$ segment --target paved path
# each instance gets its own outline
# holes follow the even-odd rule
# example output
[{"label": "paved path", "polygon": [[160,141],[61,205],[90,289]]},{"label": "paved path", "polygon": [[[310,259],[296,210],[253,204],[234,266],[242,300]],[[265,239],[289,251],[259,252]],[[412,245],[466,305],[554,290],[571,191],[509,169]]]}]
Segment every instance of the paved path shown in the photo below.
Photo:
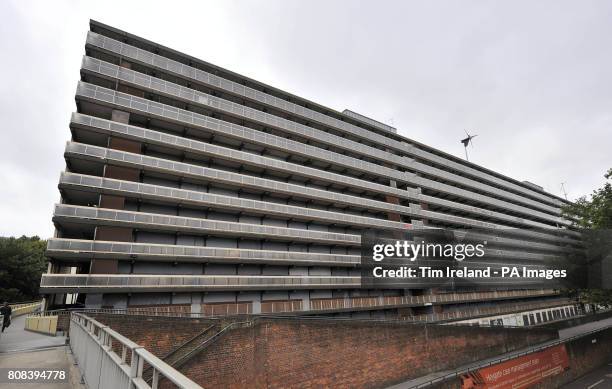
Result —
[{"label": "paved path", "polygon": [[43,368],[47,370],[64,370],[68,372],[68,381],[59,383],[42,382],[25,384],[23,383],[16,384],[0,383],[0,388],[5,389],[84,389],[84,385],[80,384],[80,374],[77,366],[74,365],[72,355],[68,346],[60,346],[51,348],[34,350],[35,351],[10,352],[0,353],[0,368],[12,368],[16,369],[37,368]]},{"label": "paved path", "polygon": [[[498,355],[494,357],[478,361],[451,369],[436,372],[420,377],[389,387],[387,389],[406,389],[413,388],[453,373],[458,370],[468,369],[473,370],[488,363],[493,362],[501,358],[511,357],[530,350],[532,347]],[[612,318],[609,318],[565,329],[559,330],[559,340],[567,339],[577,335],[600,329],[607,327],[612,326]],[[539,344],[538,343],[537,348],[549,344],[554,344],[558,340],[555,340]],[[612,389],[612,385],[607,387],[595,387],[592,389]]]},{"label": "paved path", "polygon": [[33,350],[51,347],[61,346],[65,344],[65,336],[51,336],[28,331],[24,330],[25,320],[25,315],[14,318],[10,327],[0,334],[0,353],[15,351]]},{"label": "paved path", "polygon": [[80,383],[80,374],[73,362],[71,351],[65,344],[66,338],[62,336],[52,336],[31,332],[24,329],[26,315],[14,318],[10,327],[0,334],[0,368],[13,368],[17,369],[40,368],[51,370],[64,370],[68,372],[68,382],[58,383],[43,382],[24,384],[16,384],[0,383],[2,389],[38,389],[80,389],[84,388]]},{"label": "paved path", "polygon": [[565,389],[607,389],[612,388],[612,363],[604,365],[600,368],[593,371],[573,382],[565,385],[560,388]]}]

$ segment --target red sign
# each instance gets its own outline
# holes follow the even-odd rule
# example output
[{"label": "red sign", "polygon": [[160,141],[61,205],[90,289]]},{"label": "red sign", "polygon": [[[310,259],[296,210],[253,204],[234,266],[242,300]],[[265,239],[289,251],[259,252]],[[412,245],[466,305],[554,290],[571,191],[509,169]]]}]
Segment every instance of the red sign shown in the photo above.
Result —
[{"label": "red sign", "polygon": [[478,370],[463,377],[463,382],[462,389],[525,389],[549,377],[562,373],[564,370],[569,368],[569,360],[564,343],[560,345],[551,347],[544,350],[526,355]]}]

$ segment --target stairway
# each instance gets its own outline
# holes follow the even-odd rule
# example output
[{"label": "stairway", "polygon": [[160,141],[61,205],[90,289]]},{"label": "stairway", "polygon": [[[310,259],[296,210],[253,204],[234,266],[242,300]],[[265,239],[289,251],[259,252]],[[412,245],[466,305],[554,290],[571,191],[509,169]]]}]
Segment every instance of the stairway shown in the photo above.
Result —
[{"label": "stairway", "polygon": [[[161,358],[165,362],[169,365],[176,368],[176,364],[199,347],[209,339],[219,332],[219,327],[218,322],[207,327],[202,331]],[[143,379],[148,382],[151,383],[153,369],[149,366],[143,373]]]}]

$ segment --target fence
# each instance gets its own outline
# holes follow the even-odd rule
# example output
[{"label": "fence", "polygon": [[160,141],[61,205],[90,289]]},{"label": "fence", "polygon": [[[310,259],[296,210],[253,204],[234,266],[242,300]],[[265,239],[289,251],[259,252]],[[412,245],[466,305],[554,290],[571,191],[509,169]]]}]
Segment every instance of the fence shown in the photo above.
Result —
[{"label": "fence", "polygon": [[10,304],[12,311],[12,316],[15,317],[31,313],[35,311],[40,308],[42,302],[38,301],[36,302],[30,302],[15,304]]},{"label": "fence", "polygon": [[[157,389],[161,379],[166,379],[176,387],[188,389],[201,389],[201,387],[155,356],[141,346],[126,338],[110,328],[82,314],[72,312],[70,323],[70,344],[84,380],[89,389],[122,388]],[[152,378],[150,386],[142,376],[145,365],[152,367]]]},{"label": "fence", "polygon": [[27,316],[25,323],[25,329],[31,331],[55,336],[57,331],[58,320],[58,316]]}]

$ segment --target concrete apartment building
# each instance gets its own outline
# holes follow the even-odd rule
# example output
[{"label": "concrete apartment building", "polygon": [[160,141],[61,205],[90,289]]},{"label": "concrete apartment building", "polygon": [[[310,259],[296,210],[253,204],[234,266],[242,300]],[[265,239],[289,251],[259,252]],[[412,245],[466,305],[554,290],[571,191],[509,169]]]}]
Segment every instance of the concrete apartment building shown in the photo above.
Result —
[{"label": "concrete apartment building", "polygon": [[48,243],[49,268],[40,283],[48,308],[79,303],[87,307],[142,308],[211,315],[239,313],[281,313],[326,314],[377,317],[481,316],[572,305],[554,290],[512,289],[477,293],[411,289],[395,290],[360,288],[360,233],[368,227],[398,232],[414,226],[465,228],[529,229],[530,235],[505,241],[496,248],[502,255],[518,255],[536,261],[564,250],[579,249],[578,237],[560,215],[561,199],[532,184],[515,180],[399,135],[394,128],[351,111],[334,110],[92,20],[87,39],[70,127],[72,137],[65,147],[66,168],[59,180],[61,199],[52,214],[57,233]]}]

